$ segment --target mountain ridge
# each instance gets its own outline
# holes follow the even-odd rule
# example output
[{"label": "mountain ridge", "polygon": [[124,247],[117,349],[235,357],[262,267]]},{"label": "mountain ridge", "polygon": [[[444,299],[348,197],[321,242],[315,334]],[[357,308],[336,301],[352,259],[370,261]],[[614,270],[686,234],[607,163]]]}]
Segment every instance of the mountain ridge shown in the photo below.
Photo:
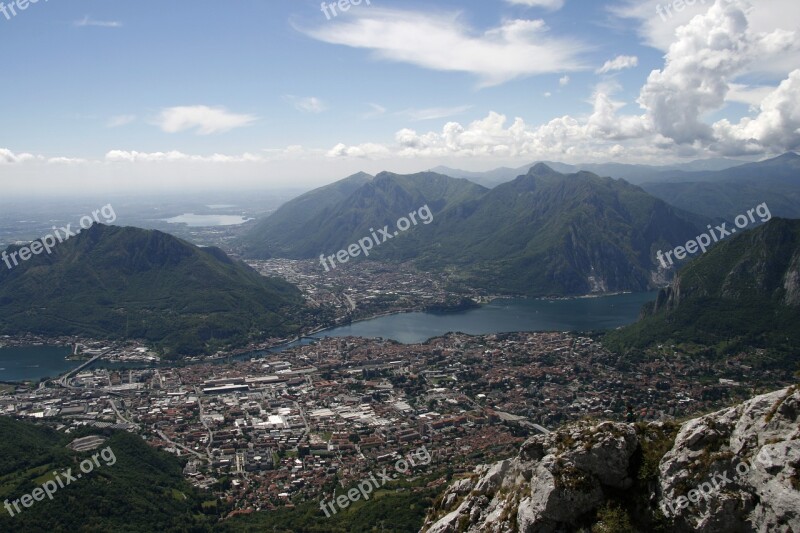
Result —
[{"label": "mountain ridge", "polygon": [[34,333],[53,336],[76,335],[138,339],[155,345],[169,355],[196,355],[208,353],[231,343],[240,344],[259,335],[281,337],[297,332],[303,307],[300,291],[283,280],[265,278],[246,265],[232,260],[219,249],[197,247],[160,231],[96,225],[55,246],[50,254],[37,255],[10,270],[0,269],[0,331],[7,334]]}]

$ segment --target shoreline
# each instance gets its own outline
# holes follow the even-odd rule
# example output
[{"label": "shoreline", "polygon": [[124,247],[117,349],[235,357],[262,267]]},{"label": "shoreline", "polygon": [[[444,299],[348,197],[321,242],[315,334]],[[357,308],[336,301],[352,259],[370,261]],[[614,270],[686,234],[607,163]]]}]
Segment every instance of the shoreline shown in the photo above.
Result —
[{"label": "shoreline", "polygon": [[[103,359],[97,362],[123,366],[129,363],[140,367],[153,368],[176,366],[188,366],[209,363],[216,363],[238,358],[251,358],[262,357],[270,353],[279,353],[306,339],[314,341],[329,337],[321,334],[340,328],[389,316],[419,312],[444,313],[456,313],[480,308],[498,300],[570,301],[618,296],[630,294],[639,294],[631,291],[563,297],[533,297],[506,295],[495,295],[483,297],[480,302],[475,302],[475,306],[464,309],[459,309],[428,311],[419,307],[401,310],[384,311],[348,322],[321,327],[297,335],[289,339],[282,339],[277,343],[269,345],[262,341],[215,356],[193,357],[175,360],[161,360],[157,362],[137,361],[118,361]],[[0,343],[0,348],[41,347],[62,347],[67,348],[77,343],[82,344],[88,340],[74,337],[58,337],[48,338],[28,334],[15,338],[10,336],[3,338],[12,344]],[[76,356],[69,354],[65,359],[75,362],[77,367],[90,358]],[[16,384],[55,379],[51,377],[4,382],[10,384]],[[97,342],[94,338],[88,342]]]}]

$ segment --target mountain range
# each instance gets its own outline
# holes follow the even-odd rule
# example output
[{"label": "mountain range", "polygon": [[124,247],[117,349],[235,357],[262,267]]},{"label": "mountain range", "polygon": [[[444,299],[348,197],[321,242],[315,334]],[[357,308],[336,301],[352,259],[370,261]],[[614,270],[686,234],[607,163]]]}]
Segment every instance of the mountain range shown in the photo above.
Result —
[{"label": "mountain range", "polygon": [[0,332],[5,334],[34,333],[52,336],[77,335],[92,337],[141,339],[156,346],[169,356],[211,353],[223,346],[241,344],[253,337],[283,337],[298,332],[304,310],[300,290],[282,280],[263,277],[243,263],[232,260],[218,248],[200,248],[162,232],[97,224],[54,247],[51,254],[35,255],[11,269],[0,268]]},{"label": "mountain range", "polygon": [[550,161],[539,161],[515,168],[503,167],[483,172],[468,171],[442,166],[431,169],[431,171],[457,178],[464,178],[490,188],[511,180],[524,173],[530,168],[538,163],[543,163],[561,173],[570,174],[582,171],[587,171],[602,176],[607,176],[628,181],[635,184],[641,184],[654,181],[676,180],[696,172],[715,171],[720,171],[748,163],[744,161],[724,158],[713,158],[672,165],[651,165],[612,163],[590,163],[572,164]]},{"label": "mountain range", "polygon": [[489,189],[465,180],[428,172],[405,176],[383,172],[359,187],[346,198],[313,213],[296,212],[296,225],[287,229],[282,220],[271,225],[268,218],[243,238],[245,253],[255,257],[278,256],[309,259],[336,252],[370,233],[372,228],[393,227],[397,219],[426,204],[435,217],[432,223],[401,234],[372,252],[374,257],[395,261],[414,261],[424,269],[453,272],[455,280],[494,291],[539,296],[584,294],[594,292],[645,290],[654,285],[658,269],[654,261],[656,249],[695,236],[707,219],[678,210],[625,181],[599,177],[586,171],[565,176],[540,163],[516,179]]}]

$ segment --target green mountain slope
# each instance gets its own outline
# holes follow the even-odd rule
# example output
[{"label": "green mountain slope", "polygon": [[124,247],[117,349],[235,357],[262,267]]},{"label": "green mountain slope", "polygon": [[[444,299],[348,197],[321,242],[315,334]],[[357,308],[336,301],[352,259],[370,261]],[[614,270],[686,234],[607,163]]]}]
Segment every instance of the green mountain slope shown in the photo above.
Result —
[{"label": "green mountain slope", "polygon": [[[93,466],[93,470],[52,493],[52,500],[46,497],[27,508],[18,503],[21,512],[17,514],[12,504],[13,517],[5,507],[0,507],[0,532],[62,531],[90,532],[97,531],[139,532],[146,531],[200,532],[210,531],[217,516],[205,514],[204,508],[216,513],[218,505],[212,498],[202,496],[183,479],[181,462],[177,458],[150,448],[140,437],[124,432],[115,432],[85,429],[69,435],[0,416],[0,433],[5,437],[0,444],[0,502],[18,500],[55,476],[51,472],[63,472],[69,467],[73,477],[80,472],[80,462],[108,448]],[[99,434],[109,437],[96,451],[79,453],[65,447],[72,439],[89,434]],[[66,483],[66,476],[58,476]],[[211,505],[202,505],[206,499]]]},{"label": "green mountain slope", "polygon": [[443,212],[425,233],[411,233],[386,253],[402,259],[416,258],[422,268],[445,269],[460,273],[466,283],[496,291],[526,294],[531,296],[568,295],[627,290],[639,291],[650,288],[656,267],[654,260],[656,250],[695,235],[703,220],[679,211],[630,184],[584,172],[568,175],[560,174],[544,164],[538,164],[512,182],[499,185],[478,199],[458,205]]},{"label": "green mountain slope", "polygon": [[220,249],[197,247],[164,233],[139,229],[95,225],[54,248],[52,254],[37,255],[11,269],[0,268],[0,332],[7,334],[27,332],[49,335],[73,334],[98,337],[143,339],[163,349],[166,354],[174,356],[212,352],[222,346],[240,344],[253,337],[286,336],[298,331],[303,311],[301,295],[295,287],[281,280],[264,278],[243,263],[231,261]]},{"label": "green mountain slope", "polygon": [[[371,234],[369,228],[382,228],[385,224],[394,229],[397,220],[427,204],[435,217],[442,210],[480,197],[486,192],[485,188],[463,179],[456,179],[433,173],[422,173],[411,175],[400,175],[383,172],[367,183],[358,188],[343,200],[326,207],[311,218],[299,215],[295,224],[291,228],[268,225],[269,218],[264,221],[264,226],[257,227],[243,239],[244,243],[259,242],[262,248],[251,248],[247,250],[266,250],[276,256],[294,258],[315,258],[322,254],[331,254]],[[259,256],[263,254],[247,251],[249,255]]]},{"label": "green mountain slope", "polygon": [[264,259],[272,257],[270,249],[274,244],[275,237],[293,231],[296,227],[304,225],[327,208],[334,206],[348,198],[359,188],[374,179],[371,175],[361,172],[348,177],[326,186],[308,192],[284,204],[274,213],[257,223],[240,244],[245,254],[250,257]]},{"label": "green mountain slope", "polygon": [[798,362],[796,348],[800,343],[800,221],[776,218],[756,229],[736,235],[693,261],[680,271],[670,287],[661,290],[655,303],[645,308],[642,319],[635,324],[607,334],[604,343],[619,351],[642,349],[655,344],[692,343],[712,347],[715,353],[721,355],[733,353],[747,347],[767,348],[785,362]]}]

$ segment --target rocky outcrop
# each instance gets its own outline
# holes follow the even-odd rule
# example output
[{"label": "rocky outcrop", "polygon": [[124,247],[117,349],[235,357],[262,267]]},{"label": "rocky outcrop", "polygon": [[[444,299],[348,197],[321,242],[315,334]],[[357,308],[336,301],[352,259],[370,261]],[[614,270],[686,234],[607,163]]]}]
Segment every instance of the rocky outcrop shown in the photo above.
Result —
[{"label": "rocky outcrop", "polygon": [[665,516],[672,517],[677,531],[721,531],[800,532],[800,426],[797,421],[800,410],[800,389],[794,387],[757,397],[743,404],[692,420],[683,425],[672,448],[664,457],[659,468],[660,495],[658,504]]},{"label": "rocky outcrop", "polygon": [[516,458],[499,462],[490,467],[479,467],[473,476],[456,482],[444,495],[438,510],[446,512],[443,516],[426,524],[424,531],[446,533],[458,531],[480,532],[527,531],[559,531],[568,526],[575,526],[585,513],[590,513],[604,502],[604,490],[609,488],[626,489],[632,486],[633,480],[629,474],[629,465],[637,447],[637,438],[634,429],[626,424],[606,422],[598,425],[584,424],[573,425],[561,431],[534,437],[525,442]]},{"label": "rocky outcrop", "polygon": [[[626,531],[648,531],[657,525],[664,531],[743,532],[800,532],[800,424],[800,391],[797,386],[756,397],[743,404],[688,421],[681,426],[673,443],[669,440],[653,460],[651,451],[656,448],[647,436],[664,429],[662,425],[637,426],[620,423],[575,423],[547,435],[538,435],[525,442],[516,457],[476,469],[472,475],[455,481],[433,506],[421,531],[430,533],[497,532]],[[613,527],[603,509],[620,509]],[[652,461],[653,478],[645,474],[647,461]]]}]

